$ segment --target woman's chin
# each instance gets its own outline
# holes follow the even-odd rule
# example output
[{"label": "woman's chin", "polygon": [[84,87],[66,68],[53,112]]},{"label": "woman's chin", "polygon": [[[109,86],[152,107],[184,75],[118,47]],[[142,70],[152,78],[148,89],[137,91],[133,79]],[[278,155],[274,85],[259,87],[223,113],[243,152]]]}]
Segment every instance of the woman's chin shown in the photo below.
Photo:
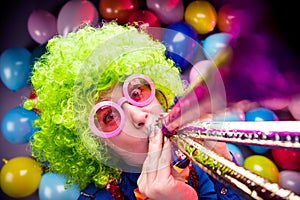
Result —
[{"label": "woman's chin", "polygon": [[127,164],[134,167],[142,167],[143,164],[147,156],[147,153],[131,153],[127,152],[127,155],[123,155],[122,157],[123,159],[126,163]]}]

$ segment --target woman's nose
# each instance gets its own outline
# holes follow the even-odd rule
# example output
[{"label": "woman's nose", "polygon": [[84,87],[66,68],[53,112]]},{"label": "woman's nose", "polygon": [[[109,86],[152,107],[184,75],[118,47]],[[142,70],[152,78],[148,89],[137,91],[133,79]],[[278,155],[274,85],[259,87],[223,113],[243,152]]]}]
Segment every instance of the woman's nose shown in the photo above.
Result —
[{"label": "woman's nose", "polygon": [[136,128],[140,128],[144,127],[147,122],[148,119],[149,121],[149,112],[147,112],[147,111],[140,108],[134,107],[136,108],[131,107],[131,109],[129,111],[130,115],[134,125]]}]

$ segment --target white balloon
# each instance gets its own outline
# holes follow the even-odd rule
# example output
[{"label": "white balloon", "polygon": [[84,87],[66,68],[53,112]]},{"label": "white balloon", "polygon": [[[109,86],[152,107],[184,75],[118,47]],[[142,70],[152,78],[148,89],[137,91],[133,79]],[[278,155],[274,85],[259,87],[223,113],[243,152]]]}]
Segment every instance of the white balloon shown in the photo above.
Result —
[{"label": "white balloon", "polygon": [[190,83],[191,83],[199,79],[200,78],[205,78],[207,75],[210,69],[214,66],[211,60],[202,60],[198,62],[191,68],[189,76]]}]

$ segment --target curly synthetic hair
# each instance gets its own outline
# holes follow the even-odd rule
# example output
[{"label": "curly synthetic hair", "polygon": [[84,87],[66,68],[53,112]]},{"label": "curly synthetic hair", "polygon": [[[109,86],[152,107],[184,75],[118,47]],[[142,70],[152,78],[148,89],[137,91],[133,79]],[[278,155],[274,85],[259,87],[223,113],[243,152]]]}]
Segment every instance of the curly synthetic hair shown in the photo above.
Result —
[{"label": "curly synthetic hair", "polygon": [[104,164],[111,160],[111,155],[102,141],[91,133],[88,123],[88,116],[97,99],[117,83],[123,81],[128,75],[141,73],[150,77],[153,81],[157,90],[162,91],[170,106],[175,96],[183,93],[183,87],[180,80],[179,71],[171,60],[165,57],[165,48],[163,44],[154,40],[147,34],[127,25],[118,25],[114,22],[104,24],[100,29],[87,25],[65,36],[57,36],[48,41],[45,54],[40,57],[34,64],[31,80],[32,85],[37,97],[37,101],[27,99],[24,103],[24,107],[28,109],[37,108],[40,112],[40,117],[36,120],[34,125],[40,129],[35,133],[30,143],[32,150],[32,154],[45,168],[47,172],[53,172],[66,175],[69,179],[69,183],[77,183],[81,189],[91,182],[97,187],[104,187],[110,178],[119,179],[120,175],[119,170]]}]

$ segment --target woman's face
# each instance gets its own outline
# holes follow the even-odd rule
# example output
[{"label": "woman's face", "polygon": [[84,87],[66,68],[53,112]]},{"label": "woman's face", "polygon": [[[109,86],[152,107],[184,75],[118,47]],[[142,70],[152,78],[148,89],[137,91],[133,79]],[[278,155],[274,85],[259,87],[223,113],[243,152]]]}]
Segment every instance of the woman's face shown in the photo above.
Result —
[{"label": "woman's face", "polygon": [[[157,99],[158,98],[154,98],[152,102],[146,106],[140,107],[135,106],[130,104],[126,102],[121,106],[124,112],[125,119],[125,123],[124,127],[121,132],[117,135],[111,138],[105,139],[107,144],[129,165],[138,167],[142,166],[143,163],[147,155],[148,149],[148,138],[159,115],[164,112],[163,108]],[[119,99],[123,97],[122,84],[118,84],[118,85],[114,87],[113,91],[109,94],[104,95],[103,99],[111,101],[117,103]],[[100,122],[105,116],[100,116]],[[106,130],[110,129],[109,122]]]}]

